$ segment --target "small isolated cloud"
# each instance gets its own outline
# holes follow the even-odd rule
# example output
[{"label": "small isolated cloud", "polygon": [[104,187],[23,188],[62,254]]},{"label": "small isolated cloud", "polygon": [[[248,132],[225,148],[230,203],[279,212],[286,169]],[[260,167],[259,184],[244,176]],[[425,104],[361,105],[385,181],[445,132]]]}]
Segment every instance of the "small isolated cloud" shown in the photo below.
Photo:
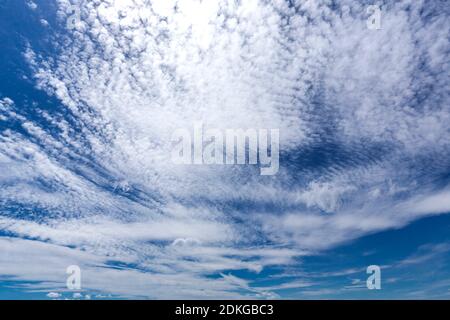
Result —
[{"label": "small isolated cloud", "polygon": [[27,5],[30,9],[35,10],[39,7],[38,6],[35,2],[31,1],[29,1],[28,0]]},{"label": "small isolated cloud", "polygon": [[56,299],[61,297],[62,295],[60,293],[54,292],[49,292],[46,296],[52,299]]},{"label": "small isolated cloud", "polygon": [[79,299],[83,298],[83,295],[80,293],[73,293],[73,298],[75,299]]}]

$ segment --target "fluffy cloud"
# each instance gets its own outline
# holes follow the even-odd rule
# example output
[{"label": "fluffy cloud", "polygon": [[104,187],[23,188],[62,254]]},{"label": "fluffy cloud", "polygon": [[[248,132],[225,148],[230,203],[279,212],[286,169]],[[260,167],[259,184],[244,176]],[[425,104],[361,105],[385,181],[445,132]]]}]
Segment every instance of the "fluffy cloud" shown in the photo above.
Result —
[{"label": "fluffy cloud", "polygon": [[[82,249],[98,264],[106,264],[109,257],[138,266],[136,271],[88,267],[100,280],[91,284],[91,289],[125,295],[146,296],[141,280],[156,284],[150,297],[167,297],[175,286],[180,296],[231,296],[235,294],[270,295],[226,276],[208,282],[205,276],[229,270],[246,269],[257,272],[270,265],[292,265],[297,257],[331,247],[371,232],[402,226],[425,215],[449,212],[448,191],[433,184],[448,171],[450,134],[448,36],[449,25],[443,3],[419,1],[384,2],[382,8],[382,30],[368,30],[366,5],[346,0],[337,6],[329,1],[149,1],[58,1],[59,29],[54,29],[58,56],[50,57],[29,45],[24,56],[33,69],[36,86],[61,100],[61,111],[38,110],[40,122],[22,113],[10,98],[0,100],[0,121],[19,122],[21,129],[3,130],[0,137],[1,199],[3,206],[0,224],[5,232],[37,241],[14,242],[21,250],[16,256],[24,254],[26,246],[48,246],[59,250]],[[212,128],[279,128],[282,158],[279,175],[261,178],[250,166],[183,166],[171,164],[171,133],[178,128],[192,128],[197,120]],[[37,281],[29,267],[19,277]],[[122,279],[116,287],[106,284],[109,278]],[[47,272],[39,279],[54,280]],[[15,215],[19,207],[24,216]],[[166,290],[157,285],[167,283]]]}]

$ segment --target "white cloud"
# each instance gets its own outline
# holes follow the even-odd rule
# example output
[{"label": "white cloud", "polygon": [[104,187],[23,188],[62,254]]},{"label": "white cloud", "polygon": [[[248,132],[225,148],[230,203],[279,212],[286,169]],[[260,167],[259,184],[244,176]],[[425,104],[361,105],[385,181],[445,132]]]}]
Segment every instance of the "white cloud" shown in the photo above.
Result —
[{"label": "white cloud", "polygon": [[27,5],[31,10],[35,10],[39,7],[38,6],[35,2],[31,1],[29,1],[28,0]]},{"label": "white cloud", "polygon": [[[295,2],[296,9],[282,1],[270,3],[259,1],[157,1],[148,6],[148,1],[58,1],[59,17],[64,27],[71,3],[80,7],[81,21],[56,44],[60,55],[52,58],[29,46],[24,55],[34,71],[38,87],[59,98],[65,108],[56,112],[36,111],[40,120],[28,116],[9,98],[0,99],[0,121],[19,121],[22,130],[3,130],[0,135],[0,199],[5,202],[0,220],[2,230],[37,241],[5,240],[14,259],[2,266],[4,272],[26,280],[60,281],[60,262],[69,263],[57,250],[89,262],[90,288],[117,294],[162,298],[175,291],[181,297],[232,297],[242,294],[270,296],[270,292],[254,290],[251,283],[237,283],[231,274],[213,282],[205,275],[243,268],[257,273],[267,266],[293,264],[296,258],[328,248],[369,233],[402,226],[419,217],[449,212],[448,191],[432,188],[433,178],[448,168],[449,150],[448,60],[447,17],[439,13],[429,22],[419,14],[426,3],[403,1],[383,7],[382,30],[367,30],[365,6],[348,0],[335,10],[325,1]],[[178,166],[170,163],[171,135],[176,128],[191,128],[196,120],[215,128],[280,128],[282,153],[292,155],[290,163],[281,163],[279,175],[269,178],[253,174],[252,168],[232,166]],[[13,268],[35,246],[52,257],[56,274],[25,264],[22,269]],[[144,270],[102,268],[110,256]],[[17,217],[10,214],[20,206],[28,216]],[[108,280],[118,278],[117,287]],[[295,282],[283,288],[305,284]]]},{"label": "white cloud", "polygon": [[49,26],[49,22],[48,21],[44,19],[40,19],[40,23],[45,27],[48,27]]},{"label": "white cloud", "polygon": [[50,292],[47,294],[47,298],[48,297],[52,299],[55,299],[61,297],[61,294],[60,294],[56,292]]}]

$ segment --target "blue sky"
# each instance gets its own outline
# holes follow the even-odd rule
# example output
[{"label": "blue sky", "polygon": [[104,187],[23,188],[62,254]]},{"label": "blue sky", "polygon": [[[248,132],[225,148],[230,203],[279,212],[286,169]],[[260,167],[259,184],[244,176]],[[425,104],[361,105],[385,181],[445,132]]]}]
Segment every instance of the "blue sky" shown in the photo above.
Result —
[{"label": "blue sky", "polygon": [[[181,298],[416,299],[421,298],[448,299],[450,291],[449,263],[450,255],[450,188],[449,9],[445,1],[381,1],[381,30],[367,27],[369,1],[134,1],[4,1],[0,2],[0,250],[0,299],[101,298]],[[280,171],[274,176],[261,176],[253,165],[177,165],[171,162],[171,133],[180,128],[192,128],[199,121],[211,129],[280,129]],[[82,287],[76,292],[66,289],[67,266],[80,265]],[[368,290],[366,269],[370,265],[380,265],[382,290]]]}]

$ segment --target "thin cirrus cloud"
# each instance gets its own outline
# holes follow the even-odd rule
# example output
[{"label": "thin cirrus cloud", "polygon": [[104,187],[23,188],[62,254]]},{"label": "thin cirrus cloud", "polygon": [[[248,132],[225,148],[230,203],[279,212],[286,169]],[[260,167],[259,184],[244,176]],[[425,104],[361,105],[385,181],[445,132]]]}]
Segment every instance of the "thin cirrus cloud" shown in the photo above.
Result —
[{"label": "thin cirrus cloud", "polygon": [[[226,273],[232,270],[247,270],[256,273],[270,266],[294,267],[301,258],[374,232],[399,227],[424,216],[450,212],[449,193],[446,183],[434,183],[448,171],[450,111],[449,107],[448,16],[443,2],[408,1],[384,2],[381,31],[366,28],[366,5],[355,1],[342,1],[338,6],[328,1],[113,1],[58,1],[56,15],[58,28],[48,19],[57,56],[51,56],[28,43],[22,55],[32,69],[35,86],[60,100],[59,110],[36,109],[40,120],[23,113],[13,99],[4,96],[0,101],[1,121],[20,124],[20,128],[3,129],[0,138],[0,197],[6,205],[0,218],[1,230],[22,239],[2,238],[2,247],[8,250],[9,261],[2,261],[2,274],[14,276],[23,281],[42,281],[41,290],[58,290],[58,280],[71,260],[78,262],[86,272],[88,289],[124,296],[163,298],[176,291],[182,297],[276,297],[276,289],[313,286],[307,280],[257,289],[247,281]],[[281,171],[274,177],[262,177],[247,166],[178,166],[171,163],[171,133],[178,128],[191,128],[198,121],[211,128],[280,128]],[[51,270],[36,269],[20,260],[30,249],[40,253],[32,257],[38,264],[41,254],[56,260]],[[79,9],[80,19],[73,21],[72,5]],[[111,261],[133,267],[115,268]],[[34,13],[40,6],[28,2]],[[12,214],[19,207],[26,215]]]}]

